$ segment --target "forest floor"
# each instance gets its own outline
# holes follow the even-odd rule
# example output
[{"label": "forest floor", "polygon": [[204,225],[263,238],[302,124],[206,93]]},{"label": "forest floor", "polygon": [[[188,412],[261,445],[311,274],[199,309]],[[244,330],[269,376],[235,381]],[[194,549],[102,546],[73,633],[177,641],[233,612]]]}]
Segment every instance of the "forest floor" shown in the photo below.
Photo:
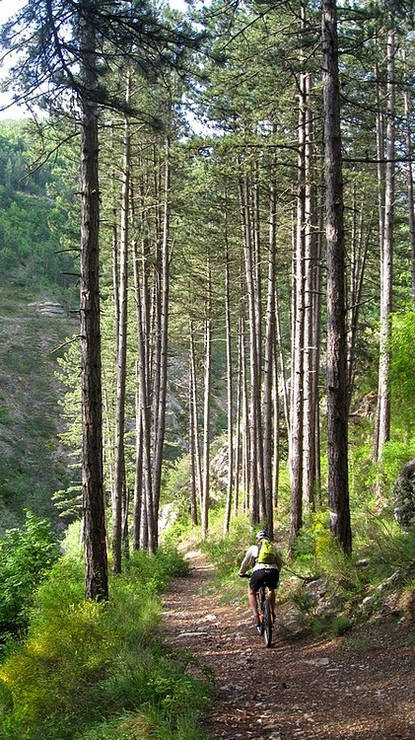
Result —
[{"label": "forest floor", "polygon": [[248,607],[221,603],[217,591],[209,587],[213,572],[200,553],[189,553],[191,571],[188,577],[175,579],[164,598],[163,637],[174,649],[190,651],[212,676],[216,691],[212,707],[204,718],[203,727],[213,738],[262,738],[271,740],[415,740],[415,624],[377,621],[336,639],[318,638],[285,639],[278,629],[278,613],[272,648],[266,648],[256,632]]}]

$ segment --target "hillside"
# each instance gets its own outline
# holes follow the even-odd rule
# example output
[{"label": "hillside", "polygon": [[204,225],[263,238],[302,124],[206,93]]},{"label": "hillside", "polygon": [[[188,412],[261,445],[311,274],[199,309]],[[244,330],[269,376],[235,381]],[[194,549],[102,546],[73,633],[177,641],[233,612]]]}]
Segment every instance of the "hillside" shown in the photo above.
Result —
[{"label": "hillside", "polygon": [[26,507],[38,514],[56,518],[56,512],[51,501],[52,494],[65,483],[68,472],[64,454],[58,441],[59,419],[59,384],[54,374],[57,368],[57,358],[66,337],[76,331],[76,324],[51,297],[46,296],[41,300],[34,300],[33,293],[2,285],[0,311],[0,407],[1,411],[0,438],[0,523],[1,531],[22,522]]},{"label": "hillside", "polygon": [[68,306],[77,307],[77,291],[74,287],[74,254],[61,251],[60,236],[67,231],[67,215],[57,207],[53,189],[59,177],[55,170],[59,164],[58,160],[33,168],[33,134],[23,121],[3,121],[0,126],[0,253],[2,268],[0,283],[0,534],[6,529],[23,523],[25,509],[56,519],[56,511],[51,501],[52,494],[65,483],[68,468],[58,440],[59,416],[58,400],[60,391],[55,374],[59,348],[76,329],[76,322],[68,315]]}]

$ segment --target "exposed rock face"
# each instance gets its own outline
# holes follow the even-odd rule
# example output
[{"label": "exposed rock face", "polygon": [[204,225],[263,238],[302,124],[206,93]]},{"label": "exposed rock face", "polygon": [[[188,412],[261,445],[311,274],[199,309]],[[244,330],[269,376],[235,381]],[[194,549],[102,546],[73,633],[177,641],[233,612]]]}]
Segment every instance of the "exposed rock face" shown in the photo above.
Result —
[{"label": "exposed rock face", "polygon": [[50,301],[43,302],[33,302],[29,304],[29,308],[31,308],[41,315],[52,317],[64,316],[65,312],[62,306],[58,303]]},{"label": "exposed rock face", "polygon": [[407,531],[415,526],[415,459],[404,466],[401,474],[396,481],[394,491],[394,511],[395,517],[403,531]]}]

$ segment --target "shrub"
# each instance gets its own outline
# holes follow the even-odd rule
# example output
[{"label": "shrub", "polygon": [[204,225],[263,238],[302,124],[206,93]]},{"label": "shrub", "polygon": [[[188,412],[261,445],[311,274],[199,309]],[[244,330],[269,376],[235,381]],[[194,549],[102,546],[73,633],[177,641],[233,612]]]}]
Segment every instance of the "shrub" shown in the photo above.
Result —
[{"label": "shrub", "polygon": [[59,556],[59,546],[56,535],[52,532],[49,521],[37,517],[32,512],[27,512],[25,525],[24,529],[12,529],[7,531],[0,542],[0,581],[2,585],[0,593],[0,640],[5,640],[9,634],[17,634],[27,627],[29,611],[32,603],[35,591]]},{"label": "shrub", "polygon": [[159,591],[167,585],[172,575],[182,575],[188,571],[188,565],[172,550],[160,551],[151,556],[143,552],[134,553],[126,566],[123,574],[110,577],[110,602],[100,603],[84,600],[83,567],[79,558],[67,555],[58,561],[38,590],[31,614],[32,618],[25,642],[17,644],[0,669],[0,737],[6,740],[68,740],[74,738],[112,738],[131,737],[135,725],[147,728],[144,737],[190,739],[198,738],[197,717],[210,698],[206,681],[194,677],[195,667],[188,656],[171,656],[157,642],[157,627],[160,617]]},{"label": "shrub", "polygon": [[339,615],[334,617],[332,621],[331,628],[332,631],[335,636],[340,636],[344,634],[349,631],[352,627],[352,622],[347,616],[343,615]]}]

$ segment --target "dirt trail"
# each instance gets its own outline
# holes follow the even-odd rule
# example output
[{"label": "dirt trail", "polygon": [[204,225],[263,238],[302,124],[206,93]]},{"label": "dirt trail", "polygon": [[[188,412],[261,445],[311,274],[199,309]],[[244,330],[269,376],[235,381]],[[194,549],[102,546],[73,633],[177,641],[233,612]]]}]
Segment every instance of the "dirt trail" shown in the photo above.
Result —
[{"label": "dirt trail", "polygon": [[192,569],[189,577],[176,579],[164,599],[163,635],[167,643],[188,649],[213,671],[217,693],[215,704],[203,723],[213,738],[264,738],[274,740],[415,740],[415,629],[413,624],[402,629],[389,624],[380,629],[379,624],[354,639],[284,641],[277,630],[272,647],[267,649],[254,629],[252,619],[247,608],[219,604],[217,596],[206,589],[212,572],[197,552],[190,555]]}]

